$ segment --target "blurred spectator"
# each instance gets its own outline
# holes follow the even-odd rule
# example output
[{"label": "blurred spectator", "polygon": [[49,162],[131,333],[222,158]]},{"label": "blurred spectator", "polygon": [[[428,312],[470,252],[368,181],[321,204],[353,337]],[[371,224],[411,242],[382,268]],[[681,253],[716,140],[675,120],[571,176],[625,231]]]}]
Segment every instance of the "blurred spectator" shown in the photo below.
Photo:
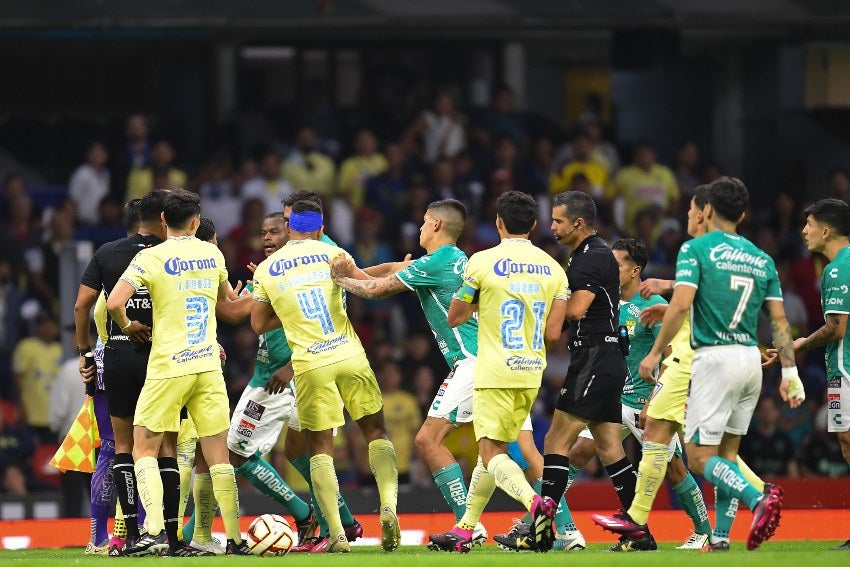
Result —
[{"label": "blurred spectator", "polygon": [[[500,170],[507,172],[510,176],[512,184],[518,177],[520,173],[518,148],[513,139],[507,136],[503,136],[497,140],[494,150],[495,164],[493,172]],[[525,190],[524,188],[516,187],[512,185],[509,189]]]},{"label": "blurred spectator", "polygon": [[549,195],[553,195],[575,188],[571,186],[571,181],[576,174],[583,174],[590,185],[590,194],[596,201],[604,198],[608,180],[608,174],[605,168],[598,162],[592,159],[592,142],[585,134],[579,134],[573,141],[572,151],[573,159],[564,165],[560,171],[552,174],[549,183]]},{"label": "blurred spectator", "polygon": [[829,176],[829,195],[830,197],[846,201],[850,200],[850,173],[844,168],[838,167],[830,171]]},{"label": "blurred spectator", "polygon": [[[446,372],[446,363],[442,356],[437,349],[433,338],[425,333],[415,331],[407,338],[406,353],[399,362],[404,375],[410,377],[422,366],[426,366],[431,369],[433,376],[444,376]],[[413,389],[414,385],[409,382],[402,385],[408,389]],[[437,389],[433,389],[428,404],[432,399]]]},{"label": "blurred spectator", "polygon": [[23,298],[12,278],[12,269],[9,261],[0,258],[0,399],[15,399],[16,388],[12,376],[12,353],[18,343],[20,331],[20,315]]},{"label": "blurred spectator", "polygon": [[807,475],[834,477],[844,476],[850,474],[850,467],[843,456],[841,446],[837,436],[827,431],[828,408],[825,402],[814,418],[814,429],[798,449],[795,455],[795,459],[799,464],[802,474]]},{"label": "blurred spectator", "polygon": [[[75,354],[62,364],[50,388],[49,423],[52,432],[57,443],[61,444],[74,422],[78,413],[86,398],[84,388],[79,372],[79,357]],[[63,499],[62,518],[81,517],[85,515],[83,503],[87,501],[90,490],[91,474],[74,471],[67,471],[60,476]],[[76,337],[72,332],[69,336],[72,343],[72,347],[76,345]]]},{"label": "blurred spectator", "polygon": [[280,160],[276,152],[271,149],[267,149],[262,154],[259,161],[259,176],[247,181],[242,188],[242,199],[261,199],[264,205],[265,214],[281,211],[282,207],[281,201],[292,192],[292,187],[282,178]]},{"label": "blurred spectator", "polygon": [[256,335],[249,326],[242,325],[236,328],[231,345],[226,349],[227,355],[224,372],[227,389],[231,407],[235,406],[253,374],[254,364],[256,358],[258,341]]},{"label": "blurred spectator", "polygon": [[101,200],[98,207],[98,219],[97,224],[79,227],[75,235],[75,239],[82,240],[92,241],[96,249],[103,244],[126,236],[126,232],[122,223],[122,205],[109,195]]},{"label": "blurred spectator", "polygon": [[0,229],[0,239],[6,245],[13,246],[17,253],[11,259],[16,259],[19,263],[16,267],[13,263],[13,268],[17,273],[23,267],[22,263],[23,259],[19,252],[39,245],[41,237],[41,227],[39,222],[34,218],[32,201],[28,195],[13,197],[10,201],[5,223]]},{"label": "blurred spectator", "polygon": [[[227,236],[228,244],[222,246],[223,252],[231,246],[235,248],[234,252],[235,264],[227,266],[232,279],[244,281],[251,278],[251,272],[246,268],[249,263],[259,264],[265,258],[262,247],[262,241],[260,234],[263,221],[265,217],[265,208],[262,199],[254,197],[243,201],[240,217],[240,222]],[[279,203],[280,208],[283,204]]]},{"label": "blurred spectator", "polygon": [[515,111],[514,102],[514,95],[512,89],[506,85],[499,85],[493,95],[493,102],[491,110],[484,117],[484,125],[495,138],[506,136],[510,137],[518,147],[524,147],[526,143],[526,134],[521,115]]},{"label": "blurred spectator", "polygon": [[341,198],[351,207],[356,210],[362,206],[366,187],[370,179],[386,171],[388,167],[387,159],[378,150],[378,140],[370,129],[363,128],[357,132],[354,143],[355,154],[343,161],[340,167],[337,189],[337,195]]},{"label": "blurred spectator", "polygon": [[435,100],[433,110],[425,110],[409,128],[404,135],[408,140],[422,137],[423,159],[430,164],[441,158],[452,158],[466,147],[466,140],[464,128],[464,118],[457,110],[454,97],[447,89],[438,93]]},{"label": "blurred spectator", "polygon": [[125,129],[125,144],[110,153],[112,157],[111,163],[110,188],[111,195],[117,200],[124,199],[129,178],[133,171],[140,170],[148,167],[151,151],[151,147],[148,141],[149,127],[147,118],[140,114],[131,114],[127,119]]},{"label": "blurred spectator", "polygon": [[[432,367],[427,365],[422,365],[417,367],[413,367],[412,380],[412,386],[413,392],[419,406],[421,415],[427,415],[438,388],[439,384],[436,379],[436,375]],[[410,370],[402,361],[401,366],[407,375],[410,375]]]},{"label": "blurred spectator", "polygon": [[805,304],[809,327],[806,334],[821,327],[824,323],[820,295],[820,282],[824,267],[828,262],[825,257],[817,253],[813,253],[803,250],[802,255],[791,263],[788,275],[789,280]]},{"label": "blurred spectator", "polygon": [[22,468],[18,463],[9,463],[0,469],[0,492],[9,496],[26,496],[29,492],[26,481],[26,477]]},{"label": "blurred spectator", "polygon": [[303,127],[298,130],[296,137],[295,145],[287,158],[284,162],[281,170],[283,178],[294,190],[308,189],[316,192],[324,198],[329,199],[333,192],[336,171],[334,161],[317,150],[317,139],[315,131],[312,127]]},{"label": "blurred spectator", "polygon": [[479,215],[481,204],[485,189],[475,163],[471,154],[467,151],[463,151],[456,156],[454,161],[455,171],[455,185],[459,195],[463,195],[466,200],[463,201],[467,208],[468,218],[468,224],[477,222]]},{"label": "blurred spectator", "polygon": [[31,291],[40,301],[44,307],[50,310],[57,311],[58,306],[53,303],[58,300],[60,277],[60,255],[63,248],[71,244],[74,236],[73,223],[69,213],[62,209],[57,209],[51,216],[49,223],[48,240],[37,247],[29,249],[25,253],[28,268],[27,273]]},{"label": "blurred spectator", "polygon": [[108,158],[108,152],[104,144],[98,141],[91,144],[86,152],[86,162],[78,167],[72,175],[69,184],[69,194],[77,205],[77,217],[80,222],[91,224],[97,222],[97,211],[100,201],[110,193],[110,174],[106,166]]},{"label": "blurred spectator", "polygon": [[377,375],[382,394],[384,417],[388,434],[395,448],[400,484],[408,484],[410,480],[411,463],[414,456],[414,439],[417,432],[422,423],[422,416],[416,397],[409,392],[400,389],[402,378],[401,370],[398,364],[392,361],[387,361],[380,366]]},{"label": "blurred spectator", "polygon": [[797,205],[794,198],[786,192],[780,192],[774,201],[773,212],[768,227],[774,234],[777,249],[774,258],[781,259],[794,260],[802,254],[804,248],[800,234],[802,224],[799,217]]},{"label": "blurred spectator", "polygon": [[23,423],[20,412],[16,406],[10,405],[9,417],[0,414],[0,468],[10,463],[21,463],[29,473],[29,463],[34,453],[36,444],[34,435],[30,427]]},{"label": "blurred spectator", "polygon": [[407,202],[408,178],[405,166],[405,158],[400,144],[393,142],[385,146],[385,155],[388,167],[386,171],[369,179],[366,187],[365,204],[383,215],[385,222],[383,236],[391,238],[397,235],[401,220],[400,216],[404,209]]},{"label": "blurred spectator", "polygon": [[687,141],[677,150],[677,160],[674,175],[681,194],[681,202],[685,215],[692,199],[696,187],[701,183],[697,171],[699,160],[699,149],[693,141]]},{"label": "blurred spectator", "polygon": [[[615,145],[609,141],[604,139],[601,124],[597,121],[589,121],[579,131],[590,140],[592,145],[591,155],[594,161],[602,165],[606,170],[610,179],[620,168],[620,164],[619,153]],[[557,149],[553,162],[553,172],[558,171],[565,165],[574,159],[572,143],[567,143]]]},{"label": "blurred spectator", "polygon": [[58,339],[59,331],[56,321],[48,314],[40,314],[36,321],[36,336],[25,338],[18,343],[13,354],[13,372],[26,423],[31,426],[41,442],[54,439],[49,429],[49,420],[50,388],[57,375],[62,356],[62,346]]},{"label": "blurred spectator", "polygon": [[[635,234],[637,216],[641,211],[648,209],[656,211],[659,216],[665,215],[676,217],[679,190],[671,170],[666,166],[656,163],[654,147],[644,140],[635,146],[633,163],[619,171],[613,181],[609,195],[610,200],[618,200],[622,202],[622,215],[614,215],[619,227],[631,236]],[[660,234],[659,225],[654,237]]]},{"label": "blurred spectator", "polygon": [[378,238],[382,228],[383,219],[380,213],[368,207],[364,207],[358,211],[356,218],[356,240],[351,249],[351,253],[357,265],[361,267],[375,266],[384,263],[391,262],[395,259],[389,245]]},{"label": "blurred spectator", "polygon": [[4,176],[2,184],[2,195],[0,195],[0,199],[2,199],[3,208],[7,209],[13,198],[27,195],[26,194],[26,188],[23,176],[15,172],[10,172]]},{"label": "blurred spectator", "polygon": [[741,450],[741,456],[756,473],[762,476],[772,477],[785,476],[798,476],[797,464],[793,462],[794,448],[788,435],[778,428],[779,413],[776,402],[773,397],[763,397],[758,403],[755,413],[755,427],[751,427],[747,435],[742,439]]},{"label": "blurred spectator", "polygon": [[232,161],[228,156],[216,156],[208,163],[199,176],[198,181],[198,192],[201,199],[201,205],[204,215],[212,220],[218,232],[223,235],[227,235],[239,222],[242,199],[239,193],[239,186],[233,182],[234,175]]},{"label": "blurred spectator", "polygon": [[544,136],[535,139],[532,144],[531,156],[522,169],[522,180],[520,184],[525,190],[536,197],[547,192],[550,184],[550,171],[553,165],[554,149],[551,139]]},{"label": "blurred spectator", "polygon": [[[142,198],[154,189],[166,189],[187,188],[187,176],[183,171],[173,166],[175,152],[172,144],[164,139],[155,144],[150,152],[148,166],[141,168],[135,167],[130,171],[127,181],[127,190],[124,198],[124,202],[137,198]],[[168,186],[163,186],[166,182]]]}]

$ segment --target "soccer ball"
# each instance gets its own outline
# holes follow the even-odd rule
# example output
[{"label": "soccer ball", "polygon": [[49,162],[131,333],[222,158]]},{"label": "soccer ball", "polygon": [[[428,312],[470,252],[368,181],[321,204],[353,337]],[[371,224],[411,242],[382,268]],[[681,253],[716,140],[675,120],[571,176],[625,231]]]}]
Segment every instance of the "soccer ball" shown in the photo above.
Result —
[{"label": "soccer ball", "polygon": [[250,525],[247,532],[247,543],[253,554],[260,556],[284,555],[289,552],[294,542],[294,536],[290,526],[286,519],[276,514],[265,514],[256,518]]}]

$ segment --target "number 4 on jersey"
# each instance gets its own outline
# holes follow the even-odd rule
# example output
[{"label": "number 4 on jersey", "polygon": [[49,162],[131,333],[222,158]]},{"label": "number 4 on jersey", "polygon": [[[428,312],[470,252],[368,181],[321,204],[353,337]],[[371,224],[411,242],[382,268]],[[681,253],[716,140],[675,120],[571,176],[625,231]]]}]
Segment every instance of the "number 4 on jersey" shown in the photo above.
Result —
[{"label": "number 4 on jersey", "polygon": [[297,298],[300,309],[305,318],[318,321],[320,323],[323,334],[327,335],[336,331],[333,323],[325,297],[321,289],[317,288],[311,288],[307,290],[297,292]]}]

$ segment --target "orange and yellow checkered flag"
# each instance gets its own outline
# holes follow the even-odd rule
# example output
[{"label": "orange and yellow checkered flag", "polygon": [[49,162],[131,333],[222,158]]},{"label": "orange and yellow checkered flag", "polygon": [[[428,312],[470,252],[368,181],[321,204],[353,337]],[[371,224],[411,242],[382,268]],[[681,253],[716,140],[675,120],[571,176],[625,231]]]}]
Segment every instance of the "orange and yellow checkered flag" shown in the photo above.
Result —
[{"label": "orange and yellow checkered flag", "polygon": [[49,464],[62,472],[75,471],[93,473],[95,469],[95,448],[100,447],[100,439],[94,414],[94,399],[88,395],[68,433],[55,454]]}]

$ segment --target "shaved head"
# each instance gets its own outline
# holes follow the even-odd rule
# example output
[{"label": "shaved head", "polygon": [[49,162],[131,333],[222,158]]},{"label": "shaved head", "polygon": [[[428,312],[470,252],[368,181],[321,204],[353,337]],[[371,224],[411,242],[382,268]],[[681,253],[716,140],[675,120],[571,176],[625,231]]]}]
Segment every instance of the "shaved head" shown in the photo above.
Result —
[{"label": "shaved head", "polygon": [[447,234],[456,240],[463,231],[467,220],[467,212],[465,206],[459,201],[452,199],[447,199],[430,203],[427,209],[426,213],[440,220]]}]

